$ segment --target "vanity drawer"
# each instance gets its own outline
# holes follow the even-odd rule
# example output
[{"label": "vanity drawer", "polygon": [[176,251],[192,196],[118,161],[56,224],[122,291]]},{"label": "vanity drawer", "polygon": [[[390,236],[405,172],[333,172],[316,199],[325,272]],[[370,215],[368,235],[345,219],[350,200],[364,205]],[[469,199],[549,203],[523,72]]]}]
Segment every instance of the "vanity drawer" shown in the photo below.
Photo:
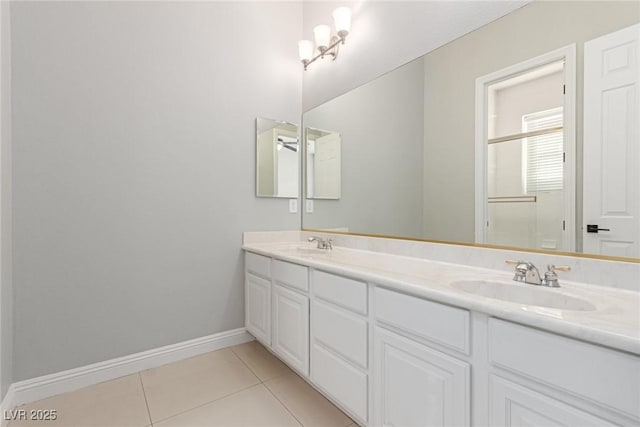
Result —
[{"label": "vanity drawer", "polygon": [[273,277],[276,282],[293,288],[308,292],[309,288],[308,281],[308,267],[278,260],[273,260]]},{"label": "vanity drawer", "polygon": [[315,384],[329,395],[348,411],[352,413],[355,417],[366,425],[368,408],[367,406],[368,396],[368,379],[365,373],[349,364],[317,344],[313,344],[311,350],[311,380]]},{"label": "vanity drawer", "polygon": [[311,317],[312,333],[313,339],[330,348],[348,360],[363,368],[367,368],[368,329],[366,319],[356,316],[345,310],[317,301],[313,301],[311,309]]},{"label": "vanity drawer", "polygon": [[542,331],[497,319],[491,318],[489,322],[489,353],[491,362],[495,365],[551,386],[563,389],[615,410],[631,416],[636,420],[640,419],[640,357]]},{"label": "vanity drawer", "polygon": [[261,277],[269,279],[271,278],[271,258],[264,256],[255,254],[250,252],[245,252],[245,269],[249,272]]},{"label": "vanity drawer", "polygon": [[366,283],[321,271],[315,270],[313,273],[312,284],[313,294],[318,297],[342,307],[346,308],[361,314],[366,315],[367,311],[367,287]]},{"label": "vanity drawer", "polygon": [[381,288],[376,286],[374,295],[375,301],[375,317],[380,321],[410,333],[461,352],[469,355],[469,331],[470,319],[468,310],[456,308]]}]

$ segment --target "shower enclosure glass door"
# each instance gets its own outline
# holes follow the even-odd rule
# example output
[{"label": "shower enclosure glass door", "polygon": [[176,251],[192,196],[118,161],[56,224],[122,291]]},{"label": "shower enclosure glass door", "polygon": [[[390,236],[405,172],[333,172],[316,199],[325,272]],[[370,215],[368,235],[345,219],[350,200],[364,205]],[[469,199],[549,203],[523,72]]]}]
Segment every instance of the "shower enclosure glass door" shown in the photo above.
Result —
[{"label": "shower enclosure glass door", "polygon": [[486,243],[498,245],[567,251],[564,236],[566,230],[564,166],[564,61],[558,61],[530,69],[513,77],[491,84],[487,86],[487,175],[487,216]]}]

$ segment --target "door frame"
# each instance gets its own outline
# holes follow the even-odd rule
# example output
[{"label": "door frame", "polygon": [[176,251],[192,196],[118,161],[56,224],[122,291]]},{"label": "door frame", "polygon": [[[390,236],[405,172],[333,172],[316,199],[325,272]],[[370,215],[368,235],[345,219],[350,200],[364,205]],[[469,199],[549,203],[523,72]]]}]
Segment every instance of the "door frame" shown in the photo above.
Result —
[{"label": "door frame", "polygon": [[563,235],[563,252],[575,252],[576,238],[576,220],[575,216],[576,190],[576,76],[576,45],[572,44],[499,70],[476,79],[475,134],[475,243],[487,243],[488,198],[488,175],[487,171],[488,151],[488,113],[487,109],[488,101],[488,87],[493,84],[520,75],[532,69],[563,60],[564,64],[565,95],[563,125],[563,132],[565,159],[563,171],[563,182],[565,190],[564,204],[565,220],[565,229]]}]

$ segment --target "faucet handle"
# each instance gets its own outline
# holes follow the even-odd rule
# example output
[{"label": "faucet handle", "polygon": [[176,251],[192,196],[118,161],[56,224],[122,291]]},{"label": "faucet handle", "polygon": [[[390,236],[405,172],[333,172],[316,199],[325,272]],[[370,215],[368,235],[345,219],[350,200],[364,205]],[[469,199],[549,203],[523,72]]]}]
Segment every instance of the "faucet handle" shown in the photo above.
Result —
[{"label": "faucet handle", "polygon": [[311,243],[312,242],[317,242],[317,248],[322,248],[323,242],[324,241],[320,238],[316,236],[312,236],[308,238],[307,241]]},{"label": "faucet handle", "polygon": [[571,267],[569,266],[557,266],[552,264],[548,264],[547,267],[548,271],[562,271],[564,272],[571,271]]},{"label": "faucet handle", "polygon": [[505,263],[511,265],[515,265],[515,274],[513,279],[514,281],[523,282],[526,280],[526,276],[528,269],[528,262],[519,260],[506,260]]},{"label": "faucet handle", "polygon": [[320,237],[314,236],[307,238],[308,242],[312,242],[316,241],[317,243],[317,248],[320,249],[326,249],[331,250],[333,241],[330,239],[324,239]]},{"label": "faucet handle", "polygon": [[547,272],[545,272],[544,279],[542,282],[543,285],[551,287],[560,287],[558,281],[558,277],[555,271],[569,271],[572,269],[568,266],[556,266],[550,263],[547,267]]}]

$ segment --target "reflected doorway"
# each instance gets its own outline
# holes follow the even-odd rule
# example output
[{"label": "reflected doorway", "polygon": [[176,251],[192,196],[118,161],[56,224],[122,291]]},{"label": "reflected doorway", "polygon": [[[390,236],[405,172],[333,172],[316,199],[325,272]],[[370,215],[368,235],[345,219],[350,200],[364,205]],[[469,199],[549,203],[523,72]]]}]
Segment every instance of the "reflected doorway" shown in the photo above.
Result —
[{"label": "reflected doorway", "polygon": [[478,79],[482,122],[476,122],[480,136],[482,165],[480,165],[482,186],[480,196],[476,195],[476,237],[478,242],[496,245],[571,252],[575,249],[574,229],[574,204],[573,156],[568,156],[573,146],[573,103],[567,91],[567,75],[574,67],[567,64],[567,54],[541,57]]}]

